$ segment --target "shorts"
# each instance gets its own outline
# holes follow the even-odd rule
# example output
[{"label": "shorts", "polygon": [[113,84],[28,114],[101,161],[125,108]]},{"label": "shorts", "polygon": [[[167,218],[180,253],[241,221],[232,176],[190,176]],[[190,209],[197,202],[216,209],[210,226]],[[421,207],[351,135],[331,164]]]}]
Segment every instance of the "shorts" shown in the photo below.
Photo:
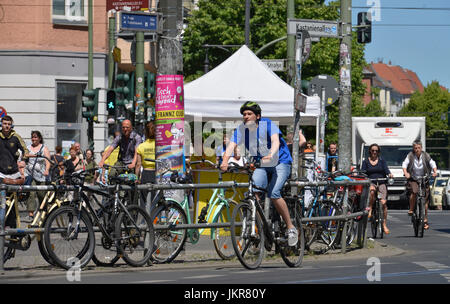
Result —
[{"label": "shorts", "polygon": [[370,186],[371,186],[371,189],[374,188],[377,190],[380,195],[382,197],[379,199],[383,200],[387,200],[387,189],[386,184],[379,184],[377,189],[377,185],[372,183]]},{"label": "shorts", "polygon": [[[280,163],[274,167],[268,167],[258,168],[254,171],[253,176],[253,181],[256,186],[262,188],[267,189],[267,193],[269,198],[277,199],[282,197],[281,194],[282,189],[286,181],[289,177],[291,172],[291,164]],[[262,191],[255,190],[255,192],[260,192]]]},{"label": "shorts", "polygon": [[[413,193],[417,195],[419,191],[419,186],[417,182],[413,180],[408,180],[407,185],[407,189],[409,194]],[[425,197],[428,198],[429,196],[429,192],[430,192],[428,183],[427,182],[425,189]]]}]

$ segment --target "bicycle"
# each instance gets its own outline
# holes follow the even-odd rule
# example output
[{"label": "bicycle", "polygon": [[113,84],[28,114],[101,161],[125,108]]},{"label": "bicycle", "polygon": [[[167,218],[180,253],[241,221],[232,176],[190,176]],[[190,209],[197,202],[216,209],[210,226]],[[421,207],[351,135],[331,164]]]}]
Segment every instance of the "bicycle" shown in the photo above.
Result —
[{"label": "bicycle", "polygon": [[[48,217],[52,212],[66,203],[64,196],[65,187],[58,186],[61,179],[60,177],[52,181],[53,190],[48,190],[45,195],[40,205],[38,205],[34,213],[33,221],[26,228],[43,228]],[[3,260],[4,262],[15,257],[16,250],[27,251],[30,247],[33,240],[37,240],[39,252],[46,262],[54,266],[54,263],[49,255],[43,240],[43,232],[37,232],[32,235],[23,233],[17,233],[5,237],[5,251],[3,254]],[[25,201],[27,197],[24,193],[19,191],[15,192],[12,192],[6,199],[5,219],[10,221],[10,228],[22,228],[19,206],[20,202]],[[47,159],[52,165],[55,165],[53,161],[44,156],[33,156]],[[7,216],[11,216],[9,220]]]},{"label": "bicycle", "polygon": [[413,225],[414,233],[415,237],[423,238],[424,233],[425,215],[426,192],[425,187],[427,187],[430,176],[426,175],[424,176],[411,176],[411,178],[417,182],[419,187],[418,188],[418,192],[416,196],[416,200],[413,213],[411,216],[411,221]]},{"label": "bicycle", "polygon": [[[163,191],[159,190],[152,201],[152,206],[156,206],[151,215],[154,224],[168,227],[156,230],[155,239],[155,249],[151,259],[158,263],[168,263],[174,260],[181,251],[187,241],[195,245],[199,240],[201,235],[205,229],[211,229],[211,237],[217,254],[224,260],[230,259],[234,257],[234,251],[230,250],[232,248],[229,244],[231,241],[230,228],[226,227],[214,228],[198,228],[176,229],[176,226],[182,224],[192,224],[189,208],[189,200],[187,195],[185,195],[183,201],[179,202],[171,198],[164,198]],[[231,219],[231,211],[237,204],[233,199],[236,194],[236,192],[233,186],[234,195],[231,199],[225,198],[225,189],[215,189],[212,196],[206,206],[202,209],[196,222],[194,223],[225,223],[227,219]],[[192,176],[190,171],[185,177],[178,176],[178,171],[167,168],[163,168],[160,177],[161,180],[164,174],[171,172],[170,180],[175,183],[184,184],[192,182]],[[208,160],[190,162],[191,165],[202,163],[207,163],[217,168],[215,164]],[[222,183],[222,174],[219,170],[219,184]],[[145,159],[148,161],[154,161],[162,164],[164,162],[150,159]]]},{"label": "bicycle", "polygon": [[245,171],[249,176],[249,189],[243,201],[234,209],[231,221],[231,238],[234,250],[238,259],[243,266],[248,269],[255,269],[259,267],[262,262],[265,249],[270,252],[275,243],[275,251],[279,252],[284,262],[290,267],[297,267],[301,265],[303,259],[305,242],[303,229],[301,221],[302,210],[297,200],[286,200],[291,218],[291,219],[299,234],[297,244],[292,247],[288,245],[288,241],[286,237],[287,227],[272,204],[271,206],[268,219],[265,215],[262,202],[255,193],[255,189],[260,191],[267,192],[266,189],[260,188],[255,185],[252,179],[253,172],[255,168],[255,163],[249,164],[245,166],[240,166],[230,162],[230,170],[236,169]]},{"label": "bicycle", "polygon": [[370,220],[371,224],[371,230],[373,238],[377,237],[378,234],[381,239],[384,237],[384,230],[383,228],[385,219],[384,218],[383,206],[380,201],[381,197],[381,194],[378,189],[380,182],[388,182],[388,184],[392,184],[394,180],[386,178],[377,178],[369,180],[376,185],[376,189],[377,195],[373,203],[372,208],[372,216]]},{"label": "bicycle", "polygon": [[[95,248],[95,237],[92,220],[99,229],[102,235],[102,247],[107,248],[113,248],[113,243],[118,254],[112,258],[122,257],[128,265],[137,267],[146,264],[150,258],[152,252],[151,247],[154,242],[154,231],[149,215],[143,208],[135,205],[127,205],[127,202],[118,196],[121,189],[121,184],[133,184],[136,180],[130,180],[128,176],[109,177],[111,181],[115,182],[114,195],[114,200],[111,205],[101,206],[101,212],[108,215],[106,224],[101,222],[106,218],[98,215],[84,191],[101,192],[84,185],[84,180],[87,174],[97,168],[72,173],[71,182],[75,188],[74,199],[69,206],[60,208],[50,215],[45,225],[44,241],[50,255],[57,265],[65,269],[70,269],[74,264],[80,268],[85,267],[94,255]],[[111,227],[115,228],[111,232]]]},{"label": "bicycle", "polygon": [[[327,181],[327,186],[313,186],[304,188],[300,200],[303,212],[303,217],[307,218],[322,217],[330,217],[342,215],[344,206],[345,206],[352,212],[356,210],[356,206],[348,204],[349,198],[348,186],[333,186],[329,183],[332,179],[336,181],[351,180],[351,178],[342,174],[340,171],[330,172],[323,171],[318,163],[312,160],[307,160],[310,164],[302,167],[312,170],[313,174],[313,180],[321,182]],[[330,249],[338,246],[344,226],[345,221],[337,220],[325,220],[323,221],[310,221],[303,223],[305,238],[305,247],[309,250],[321,253],[324,253]],[[356,234],[356,221],[350,218],[347,222],[347,245],[351,244]],[[311,202],[305,208],[305,191],[308,190],[312,192]]]}]

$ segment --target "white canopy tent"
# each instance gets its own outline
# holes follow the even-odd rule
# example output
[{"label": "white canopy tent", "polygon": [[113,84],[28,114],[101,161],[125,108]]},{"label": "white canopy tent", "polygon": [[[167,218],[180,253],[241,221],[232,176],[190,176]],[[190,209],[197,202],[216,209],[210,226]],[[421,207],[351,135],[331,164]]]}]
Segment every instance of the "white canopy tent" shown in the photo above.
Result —
[{"label": "white canopy tent", "polygon": [[[294,89],[282,80],[261,61],[248,47],[244,45],[224,62],[206,74],[192,82],[187,83],[184,87],[185,109],[185,119],[193,121],[193,117],[201,117],[202,121],[215,120],[223,122],[229,120],[233,121],[243,119],[239,111],[241,105],[246,101],[254,101],[260,104],[263,116],[279,122],[280,125],[293,125],[293,117]],[[306,113],[301,113],[301,125],[317,125],[320,109],[320,98],[316,96],[312,97],[307,96]]]}]

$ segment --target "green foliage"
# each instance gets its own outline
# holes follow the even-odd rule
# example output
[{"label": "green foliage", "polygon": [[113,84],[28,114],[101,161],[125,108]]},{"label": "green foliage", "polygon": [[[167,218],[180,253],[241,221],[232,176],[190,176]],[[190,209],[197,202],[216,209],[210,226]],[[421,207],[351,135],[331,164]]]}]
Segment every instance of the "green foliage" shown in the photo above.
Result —
[{"label": "green foliage", "polygon": [[426,136],[428,137],[432,136],[433,130],[448,130],[448,121],[447,112],[450,105],[450,93],[446,90],[442,89],[437,81],[434,81],[426,86],[423,93],[416,91],[411,97],[409,103],[400,110],[399,116],[426,116]]}]

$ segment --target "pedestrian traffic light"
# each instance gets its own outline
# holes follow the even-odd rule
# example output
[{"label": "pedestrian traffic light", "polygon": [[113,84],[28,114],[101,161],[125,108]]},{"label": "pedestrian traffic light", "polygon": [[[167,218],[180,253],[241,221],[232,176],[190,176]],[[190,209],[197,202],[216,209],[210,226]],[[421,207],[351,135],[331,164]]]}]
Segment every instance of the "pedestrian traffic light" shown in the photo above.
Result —
[{"label": "pedestrian traffic light", "polygon": [[109,89],[108,91],[107,89],[106,100],[106,105],[108,116],[110,116],[115,117],[116,111],[116,93],[114,89]]},{"label": "pedestrian traffic light", "polygon": [[87,121],[93,121],[98,122],[98,100],[99,88],[95,88],[97,89],[89,89],[83,90],[82,105],[82,106],[86,108],[86,111],[82,111],[82,117],[87,119]]},{"label": "pedestrian traffic light", "polygon": [[358,23],[356,24],[358,25],[357,30],[357,39],[358,43],[370,43],[371,41],[372,24],[371,19],[371,14],[368,12],[359,12],[357,16]]},{"label": "pedestrian traffic light", "polygon": [[155,74],[148,71],[146,71],[145,74],[145,85],[146,83],[145,92],[148,100],[154,98],[155,94],[155,80],[156,76]]}]

